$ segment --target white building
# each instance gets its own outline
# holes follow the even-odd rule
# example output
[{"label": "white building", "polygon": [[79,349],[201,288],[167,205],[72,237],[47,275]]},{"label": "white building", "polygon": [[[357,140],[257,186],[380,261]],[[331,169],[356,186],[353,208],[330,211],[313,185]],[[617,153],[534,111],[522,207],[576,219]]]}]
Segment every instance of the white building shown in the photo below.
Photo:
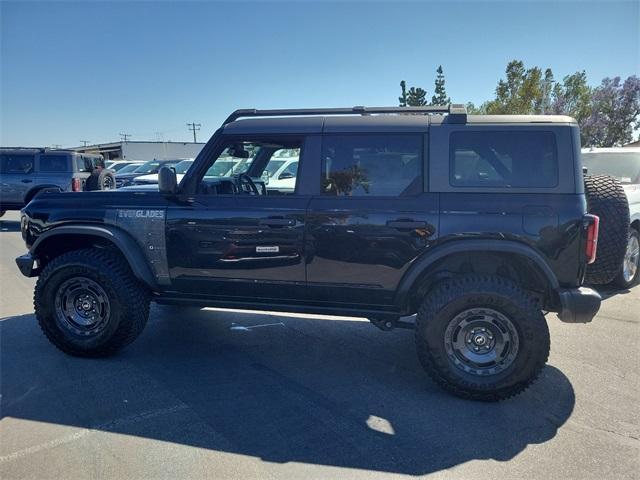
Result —
[{"label": "white building", "polygon": [[72,150],[84,153],[95,153],[103,155],[105,160],[113,160],[117,159],[146,161],[156,159],[189,158],[195,158],[206,143],[171,142],[133,141],[128,141],[126,142],[118,142],[90,145],[72,148]]}]

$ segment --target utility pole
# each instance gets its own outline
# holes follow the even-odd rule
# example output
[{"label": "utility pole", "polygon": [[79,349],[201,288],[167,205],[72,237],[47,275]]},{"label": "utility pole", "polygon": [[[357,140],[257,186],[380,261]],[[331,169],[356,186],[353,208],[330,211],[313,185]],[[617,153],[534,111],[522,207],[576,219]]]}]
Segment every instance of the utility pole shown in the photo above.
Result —
[{"label": "utility pole", "polygon": [[132,134],[124,133],[119,133],[120,137],[121,135],[121,140],[126,143],[131,135]]},{"label": "utility pole", "polygon": [[80,140],[81,144],[82,142],[84,147],[85,146],[86,147],[90,141],[86,140]]},{"label": "utility pole", "polygon": [[58,149],[63,146],[60,144],[52,144],[52,148],[54,149]]},{"label": "utility pole", "polygon": [[193,138],[194,138],[193,142],[196,143],[197,143],[196,135],[196,131],[199,131],[201,126],[201,124],[193,122],[191,123],[187,123],[188,129],[193,132]]}]

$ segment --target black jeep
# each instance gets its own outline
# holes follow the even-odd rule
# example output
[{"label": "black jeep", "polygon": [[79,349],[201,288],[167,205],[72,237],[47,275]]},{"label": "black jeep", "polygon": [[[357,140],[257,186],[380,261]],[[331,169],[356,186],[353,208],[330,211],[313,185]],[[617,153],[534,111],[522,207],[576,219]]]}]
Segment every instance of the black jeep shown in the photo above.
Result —
[{"label": "black jeep", "polygon": [[[159,188],[108,192],[88,201],[85,193],[43,193],[23,209],[22,232],[30,252],[16,260],[21,271],[28,276],[40,275],[35,290],[35,313],[44,333],[55,346],[74,356],[107,356],[137,338],[147,321],[150,302],[368,317],[380,329],[413,328],[420,362],[435,381],[458,396],[481,400],[499,400],[521,392],[538,376],[548,357],[550,339],[544,313],[557,311],[562,322],[590,322],[600,307],[600,296],[593,290],[581,287],[588,262],[595,260],[599,218],[588,214],[584,191],[578,126],[572,118],[560,116],[467,116],[463,106],[443,107],[395,107],[304,110],[237,110],[210,139],[178,186],[172,169],[160,169]],[[299,165],[293,188],[284,188],[262,173],[276,169],[273,163],[298,158]],[[225,162],[224,174],[213,168],[215,162]]]}]

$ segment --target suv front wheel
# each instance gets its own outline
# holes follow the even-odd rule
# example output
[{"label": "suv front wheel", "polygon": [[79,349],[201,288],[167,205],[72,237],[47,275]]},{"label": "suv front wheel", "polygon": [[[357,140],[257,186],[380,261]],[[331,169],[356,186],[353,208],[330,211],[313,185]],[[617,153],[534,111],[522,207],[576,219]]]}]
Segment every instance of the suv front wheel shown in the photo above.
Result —
[{"label": "suv front wheel", "polygon": [[419,310],[416,327],[416,343],[419,360],[429,375],[440,385],[457,396],[470,399],[488,401],[498,401],[522,392],[538,377],[548,358],[550,346],[549,333],[546,321],[534,298],[510,280],[498,276],[466,275],[445,280],[429,293]]},{"label": "suv front wheel", "polygon": [[110,355],[131,342],[142,332],[149,314],[149,295],[130,271],[128,264],[120,255],[105,249],[92,248],[68,252],[52,260],[43,270],[36,284],[34,299],[36,317],[45,335],[57,348],[71,355],[87,357],[98,357]]}]

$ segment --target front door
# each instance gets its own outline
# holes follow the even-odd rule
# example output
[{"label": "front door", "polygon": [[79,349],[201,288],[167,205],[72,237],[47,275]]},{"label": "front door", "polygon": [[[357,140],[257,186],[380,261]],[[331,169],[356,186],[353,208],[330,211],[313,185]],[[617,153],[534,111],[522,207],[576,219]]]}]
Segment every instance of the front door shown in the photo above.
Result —
[{"label": "front door", "polygon": [[309,299],[317,304],[335,303],[356,304],[378,308],[393,305],[395,290],[410,264],[429,247],[435,237],[439,211],[437,194],[425,193],[423,181],[425,134],[334,135],[324,134],[322,151],[320,195],[312,198],[307,219],[307,244],[309,248],[307,274]]},{"label": "front door", "polygon": [[214,161],[203,172],[196,193],[168,210],[167,233],[169,266],[173,285],[181,291],[213,297],[224,301],[249,303],[288,300],[294,300],[304,295],[305,285],[304,232],[306,210],[311,197],[298,188],[279,190],[269,185],[270,175],[279,170],[279,166],[292,159],[302,159],[305,155],[304,139],[275,137],[256,139],[233,138],[223,139],[214,156]]}]

